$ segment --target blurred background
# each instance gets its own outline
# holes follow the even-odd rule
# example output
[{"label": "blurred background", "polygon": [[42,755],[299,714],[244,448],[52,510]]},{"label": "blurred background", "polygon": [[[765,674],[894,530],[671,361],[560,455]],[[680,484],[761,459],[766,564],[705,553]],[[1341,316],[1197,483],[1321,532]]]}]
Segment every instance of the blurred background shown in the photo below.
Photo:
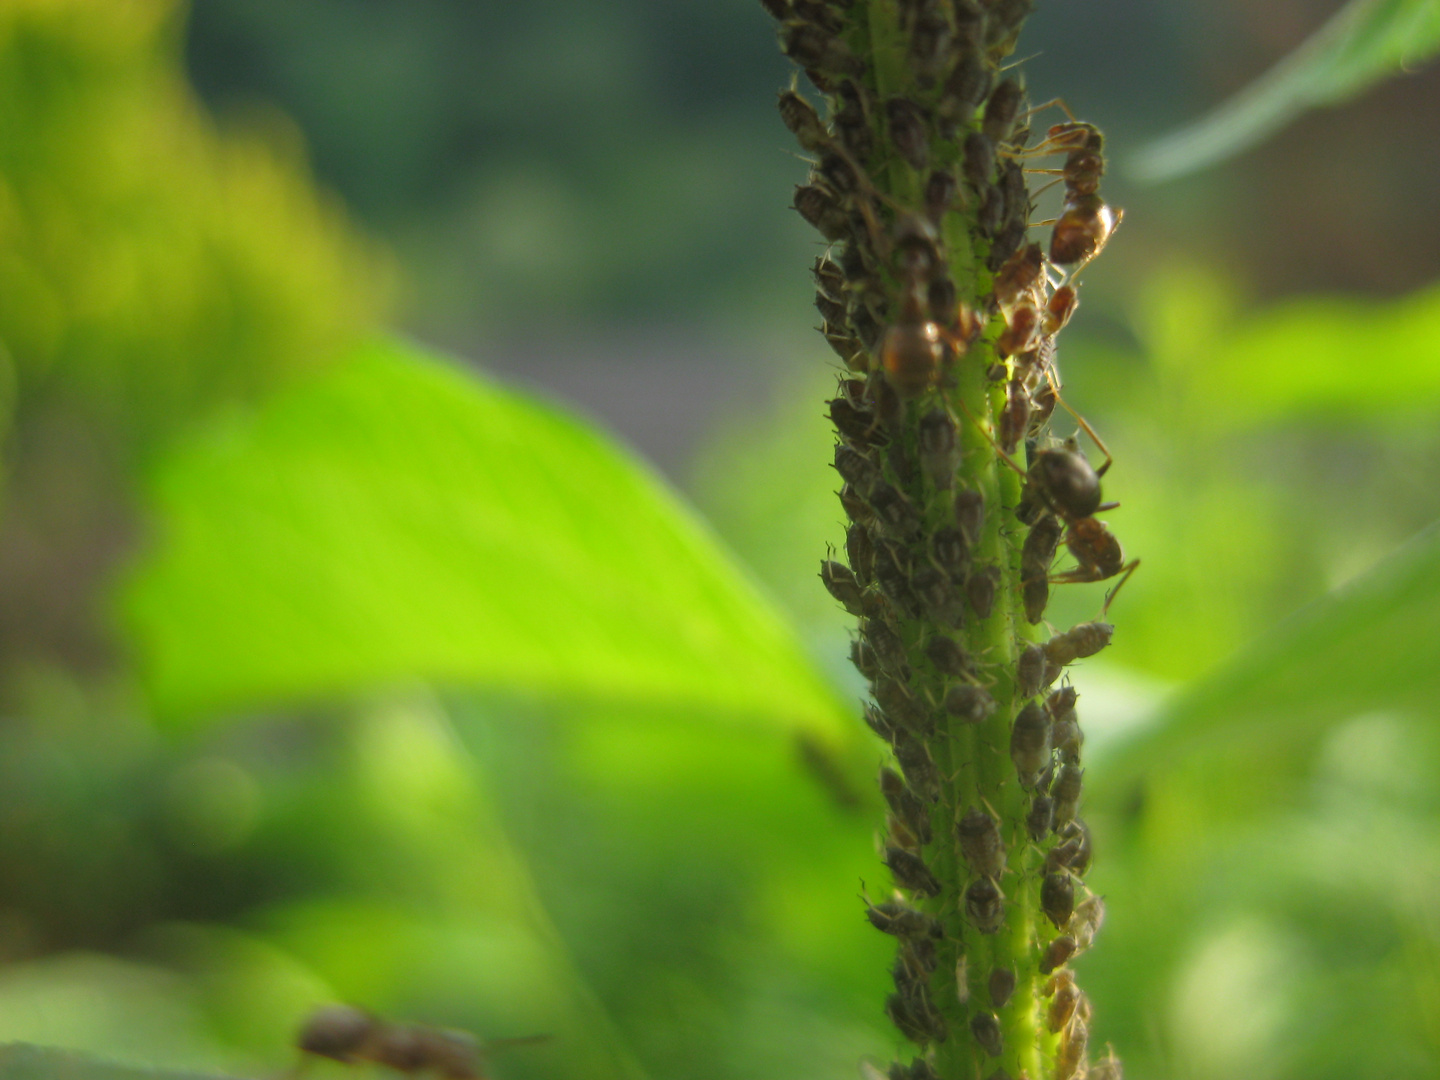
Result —
[{"label": "blurred background", "polygon": [[[863,924],[860,891],[881,892],[871,778],[880,754],[854,718],[844,616],[815,582],[815,560],[842,536],[821,404],[836,372],[811,308],[814,235],[786,205],[805,172],[773,107],[790,73],[754,0],[469,0],[10,0],[0,7],[0,706],[0,1035],[129,1061],[266,1076],[290,1064],[293,1030],[313,1004],[334,999],[495,1037],[553,1032],[554,1042],[496,1058],[500,1077],[854,1077],[858,1059],[896,1049],[881,1013],[889,946]],[[1440,1062],[1440,740],[1432,539],[1400,547],[1440,516],[1440,68],[1423,65],[1339,107],[1310,113],[1243,156],[1169,184],[1140,185],[1126,166],[1140,148],[1251,83],[1340,9],[1337,0],[1042,2],[1021,44],[1032,101],[1058,96],[1105,130],[1123,229],[1085,276],[1081,310],[1060,343],[1068,394],[1113,450],[1114,530],[1145,564],[1115,607],[1116,644],[1079,674],[1107,930],[1080,972],[1096,1003],[1095,1044],[1113,1041],[1136,1078],[1433,1077]],[[1099,590],[1075,587],[1051,605],[1057,626],[1094,616]],[[547,604],[566,629],[529,625]]]}]

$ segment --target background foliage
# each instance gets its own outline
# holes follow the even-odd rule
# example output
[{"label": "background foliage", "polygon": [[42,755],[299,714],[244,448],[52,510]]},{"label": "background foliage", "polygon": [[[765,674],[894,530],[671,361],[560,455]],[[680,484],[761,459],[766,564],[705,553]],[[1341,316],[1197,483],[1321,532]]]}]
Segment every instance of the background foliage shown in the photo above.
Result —
[{"label": "background foliage", "polygon": [[[498,1036],[550,1030],[556,1041],[497,1062],[500,1075],[713,1078],[851,1075],[862,1054],[885,1054],[883,943],[862,922],[858,892],[885,889],[871,849],[874,747],[852,713],[843,619],[814,580],[816,558],[840,537],[819,401],[831,377],[822,343],[803,337],[806,242],[782,205],[793,173],[767,99],[784,74],[752,4],[474,5],[201,0],[192,16],[162,1],[10,0],[0,18],[0,378],[5,462],[0,575],[0,1035],[170,1067],[273,1073],[307,1008],[333,998]],[[1127,224],[1087,289],[1063,364],[1071,397],[1110,442],[1116,531],[1145,564],[1118,602],[1116,645],[1083,669],[1091,809],[1111,922],[1086,968],[1100,1042],[1113,1038],[1135,1077],[1422,1077],[1440,1062],[1440,783],[1434,651],[1440,607],[1439,268],[1427,237],[1432,138],[1384,141],[1388,123],[1423,133],[1440,85],[1432,71],[1307,121],[1232,168],[1170,189],[1127,189]],[[1138,5],[1040,8],[1035,94],[1058,84],[1083,112],[1092,86],[1116,156],[1249,79],[1331,13],[1327,5]],[[452,359],[443,345],[525,372],[652,449],[669,481],[589,420]],[[1309,76],[1307,102],[1332,102],[1420,54],[1386,45]],[[391,265],[308,176],[307,140],[321,172],[399,255],[402,325],[427,345],[387,337]],[[1355,3],[1375,42],[1430,7]],[[1056,601],[1056,620],[1091,617],[1099,590],[1074,587]],[[187,87],[181,58],[225,119],[217,125]],[[1125,80],[1153,83],[1143,115]],[[1209,17],[1225,49],[1191,32]],[[1106,12],[1123,30],[1092,38]]]}]

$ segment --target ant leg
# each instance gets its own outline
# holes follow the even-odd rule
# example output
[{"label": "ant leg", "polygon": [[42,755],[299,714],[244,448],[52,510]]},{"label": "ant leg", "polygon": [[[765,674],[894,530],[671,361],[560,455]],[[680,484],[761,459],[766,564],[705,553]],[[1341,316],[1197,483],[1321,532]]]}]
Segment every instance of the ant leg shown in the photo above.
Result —
[{"label": "ant leg", "polygon": [[[1062,397],[1054,379],[1047,373],[1047,378],[1055,395],[1056,401],[1074,417],[1078,424],[1089,436],[1105,457],[1105,461],[1096,471],[1096,476],[1103,476],[1113,462],[1113,457],[1105,444],[1087,421],[1071,406]],[[1114,509],[1113,505],[1105,509]]]},{"label": "ant leg", "polygon": [[1124,570],[1123,575],[1115,586],[1107,592],[1100,616],[1102,620],[1108,612],[1109,607],[1120,590],[1133,574],[1140,564],[1140,559],[1133,559]]},{"label": "ant leg", "polygon": [[1056,107],[1062,110],[1070,122],[1074,123],[1078,120],[1063,98],[1057,97],[1033,107],[1021,114],[1021,119],[1026,119],[1048,108]]},{"label": "ant leg", "polygon": [[956,400],[962,410],[980,432],[996,451],[997,457],[1022,477],[1028,477],[1026,470],[1020,467],[1000,446],[990,433],[968,408],[962,399],[957,398]]}]

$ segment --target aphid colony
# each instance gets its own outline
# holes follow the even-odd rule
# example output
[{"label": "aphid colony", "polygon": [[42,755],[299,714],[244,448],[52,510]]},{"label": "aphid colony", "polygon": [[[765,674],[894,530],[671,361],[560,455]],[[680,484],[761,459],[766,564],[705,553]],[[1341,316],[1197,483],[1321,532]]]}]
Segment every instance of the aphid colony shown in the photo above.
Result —
[{"label": "aphid colony", "polygon": [[[1103,248],[1122,217],[1098,193],[1106,162],[1100,131],[1068,115],[1031,146],[1030,110],[1019,77],[1002,68],[1031,0],[898,0],[908,90],[882,97],[870,64],[870,23],[852,18],[853,0],[761,0],[780,25],[781,45],[825,101],[825,117],[795,88],[780,93],[780,115],[814,165],[793,206],[827,244],[812,266],[822,333],[847,369],[827,410],[838,434],[833,463],[848,524],[843,562],[832,553],[820,566],[824,586],[860,623],[850,657],[871,687],[864,719],[894,752],[879,781],[889,812],[880,854],[897,888],[892,898],[866,905],[870,923],[899,941],[887,1013],[904,1036],[923,1047],[962,1037],[978,1049],[990,1080],[1007,1080],[1006,1016],[1030,1009],[1054,1038],[1046,1044],[1047,1080],[1120,1073],[1118,1061],[1087,1065],[1089,1006],[1066,965],[1092,944],[1104,907],[1082,884],[1091,859],[1090,833],[1077,814],[1083,777],[1076,691],[1057,682],[1066,667],[1110,644],[1109,593],[1099,619],[1031,643],[1023,625],[1042,623],[1052,584],[1125,580],[1135,567],[1104,523],[1101,481],[1113,460],[1096,434],[1061,398],[1055,341],[1078,305],[1077,275]],[[1019,959],[996,951],[1022,890],[1046,919]],[[1018,475],[1019,502],[996,501],[1005,486],[965,466],[966,443],[976,454],[976,432],[994,447],[998,463]],[[1034,223],[1027,171],[1053,175],[1065,192],[1055,221]],[[988,753],[1007,777],[995,791],[1024,817],[1006,821],[975,784],[977,759]],[[1057,404],[1068,410],[1105,459],[1094,467],[1076,439],[1055,440],[1046,434]],[[889,1080],[930,1080],[932,1057],[890,1066]],[[1051,568],[1062,543],[1076,564],[1057,573]],[[1050,225],[1048,245],[1028,240],[1036,225]]]}]

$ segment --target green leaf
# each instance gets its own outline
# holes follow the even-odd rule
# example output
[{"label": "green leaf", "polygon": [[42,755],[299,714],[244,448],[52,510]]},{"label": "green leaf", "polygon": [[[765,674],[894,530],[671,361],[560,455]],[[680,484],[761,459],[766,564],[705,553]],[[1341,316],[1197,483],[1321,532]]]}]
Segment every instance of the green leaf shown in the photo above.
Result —
[{"label": "green leaf", "polygon": [[68,1051],[23,1044],[0,1045],[0,1080],[218,1080],[213,1074],[167,1071],[109,1063]]},{"label": "green leaf", "polygon": [[637,460],[589,427],[553,409],[403,346],[370,346],[347,364],[275,399],[256,414],[162,460],[150,486],[156,544],[123,590],[123,617],[153,704],[166,717],[194,721],[224,710],[342,695],[412,678],[550,696],[690,705],[838,732],[844,712],[782,619],[688,509]]},{"label": "green leaf", "polygon": [[1149,145],[1130,159],[1130,173],[1140,179],[1160,182],[1217,163],[1261,141],[1309,108],[1338,104],[1392,74],[1411,71],[1440,51],[1440,0],[1351,0],[1307,41],[1258,80],[1202,118]]}]

